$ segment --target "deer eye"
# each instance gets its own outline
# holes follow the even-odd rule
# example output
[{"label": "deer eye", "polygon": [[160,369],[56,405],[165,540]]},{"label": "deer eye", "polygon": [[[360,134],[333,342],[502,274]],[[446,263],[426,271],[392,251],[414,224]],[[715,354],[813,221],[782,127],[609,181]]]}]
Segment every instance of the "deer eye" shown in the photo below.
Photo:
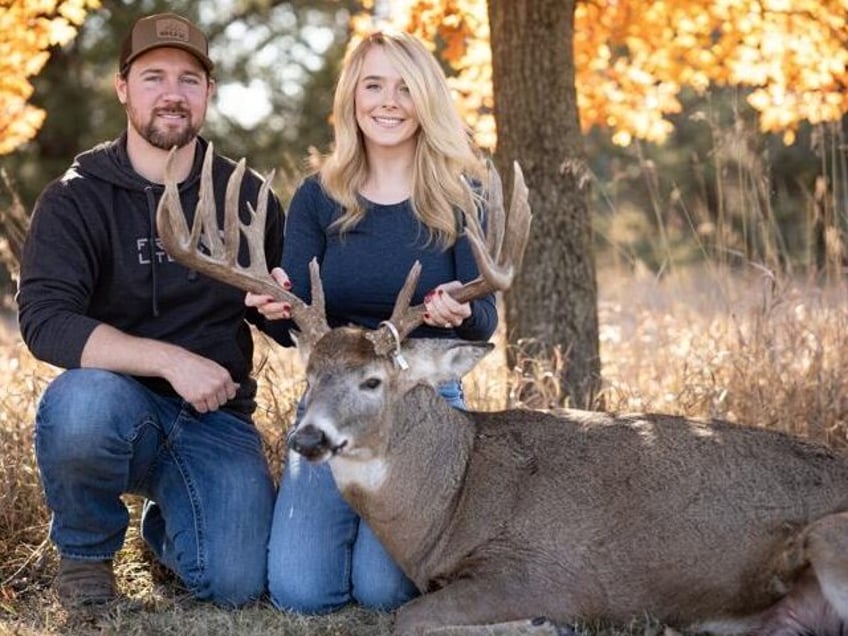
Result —
[{"label": "deer eye", "polygon": [[382,383],[380,379],[375,377],[372,377],[365,380],[359,387],[368,390],[373,390],[379,387]]}]

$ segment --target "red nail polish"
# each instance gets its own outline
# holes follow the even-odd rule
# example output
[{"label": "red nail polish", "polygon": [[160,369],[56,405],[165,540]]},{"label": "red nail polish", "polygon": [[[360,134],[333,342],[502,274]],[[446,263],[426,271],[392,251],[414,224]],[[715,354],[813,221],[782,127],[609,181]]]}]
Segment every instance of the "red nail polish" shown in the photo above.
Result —
[{"label": "red nail polish", "polygon": [[283,306],[283,310],[286,312],[290,312],[291,310],[291,305],[287,303],[286,302]]},{"label": "red nail polish", "polygon": [[429,312],[425,312],[424,314],[424,318],[425,320],[429,320],[430,319],[430,315]]},{"label": "red nail polish", "polygon": [[290,281],[285,281],[283,285],[283,287],[287,290],[291,289],[292,285]]}]

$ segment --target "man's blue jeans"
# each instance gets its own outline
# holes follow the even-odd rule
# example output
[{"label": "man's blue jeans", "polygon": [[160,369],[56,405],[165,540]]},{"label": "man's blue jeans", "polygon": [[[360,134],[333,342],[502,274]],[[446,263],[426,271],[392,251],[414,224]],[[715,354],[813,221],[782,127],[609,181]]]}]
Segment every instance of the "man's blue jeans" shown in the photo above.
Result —
[{"label": "man's blue jeans", "polygon": [[[360,519],[344,500],[336,486],[328,463],[312,464],[296,453],[289,451],[275,508],[269,548],[269,590],[272,601],[277,608],[308,614],[322,614],[332,612],[351,602],[376,610],[393,610],[418,594],[416,588],[389,556],[365,522]],[[440,394],[453,406],[464,409],[464,400],[459,381],[440,386]],[[302,403],[298,410],[298,419],[302,412]]]},{"label": "man's blue jeans", "polygon": [[267,548],[275,491],[256,426],[222,410],[201,415],[180,399],[160,396],[128,376],[95,369],[76,369],[63,372],[50,384],[38,404],[34,445],[48,505],[52,512],[50,535],[62,556],[90,560],[110,559],[122,547],[129,519],[127,508],[119,497],[126,492],[147,497],[142,516],[142,535],[157,557],[180,577],[195,596],[230,608],[258,598],[265,589]]}]

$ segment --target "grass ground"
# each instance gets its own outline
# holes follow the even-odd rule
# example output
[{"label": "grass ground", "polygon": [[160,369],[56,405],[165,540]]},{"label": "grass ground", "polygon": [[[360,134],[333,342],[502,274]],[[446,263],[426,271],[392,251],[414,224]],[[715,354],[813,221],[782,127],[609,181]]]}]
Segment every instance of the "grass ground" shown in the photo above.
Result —
[{"label": "grass ground", "polygon": [[[779,280],[759,269],[730,273],[707,269],[658,278],[617,269],[601,273],[599,306],[604,401],[609,411],[657,411],[694,416],[714,416],[803,434],[843,449],[848,445],[848,292],[844,283],[823,287],[801,281]],[[31,447],[31,430],[36,399],[56,371],[30,358],[13,327],[0,330],[0,452],[0,634],[42,635],[63,634],[277,634],[378,635],[390,633],[391,616],[351,608],[329,617],[308,619],[280,614],[264,601],[238,611],[223,611],[188,599],[174,579],[162,574],[151,563],[133,525],[117,562],[117,574],[126,599],[101,610],[65,611],[49,591],[57,557],[46,538],[48,521]],[[258,418],[273,466],[280,467],[284,426],[290,421],[302,387],[301,369],[292,352],[261,344],[257,353],[261,390]],[[506,372],[502,345],[465,382],[471,406],[483,410],[505,407],[518,383],[543,382],[557,361],[538,361],[523,378]],[[625,626],[576,625],[577,633],[599,635],[674,633],[646,618]],[[139,500],[126,499],[136,520]]]}]

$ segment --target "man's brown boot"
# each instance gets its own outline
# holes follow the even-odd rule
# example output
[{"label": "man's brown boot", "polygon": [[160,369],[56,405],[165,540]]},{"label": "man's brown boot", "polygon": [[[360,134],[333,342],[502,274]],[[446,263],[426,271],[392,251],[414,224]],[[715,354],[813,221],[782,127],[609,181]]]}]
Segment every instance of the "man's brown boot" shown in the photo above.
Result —
[{"label": "man's brown boot", "polygon": [[111,560],[101,561],[92,561],[72,559],[67,557],[61,557],[58,571],[54,584],[54,588],[61,602],[66,605],[75,606],[103,603],[113,600],[117,597],[117,587]]}]

